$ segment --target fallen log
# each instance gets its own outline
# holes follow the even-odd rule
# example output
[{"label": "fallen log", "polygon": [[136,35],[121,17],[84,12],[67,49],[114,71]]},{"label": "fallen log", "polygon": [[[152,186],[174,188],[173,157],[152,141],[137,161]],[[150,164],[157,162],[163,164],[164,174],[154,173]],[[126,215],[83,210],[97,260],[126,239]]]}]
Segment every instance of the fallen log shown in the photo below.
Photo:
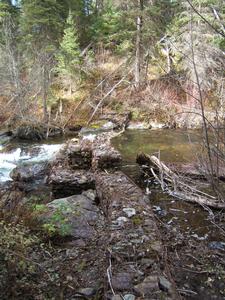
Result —
[{"label": "fallen log", "polygon": [[[166,165],[155,156],[151,156],[144,154],[142,154],[137,157],[137,161],[140,165],[144,162],[146,168],[146,164],[155,178],[161,186],[163,191],[165,191],[170,195],[179,199],[198,204],[202,206],[207,206],[218,209],[225,209],[225,202],[221,201],[215,197],[202,191],[195,188],[190,182],[190,179],[187,183],[187,179],[174,172]],[[158,172],[159,176],[156,175],[154,168]]]},{"label": "fallen log", "polygon": [[[135,183],[122,172],[109,173],[97,172],[95,174],[96,189],[101,208],[107,221],[107,228],[108,236],[106,244],[109,254],[109,266],[107,270],[107,274],[109,286],[105,296],[109,296],[112,300],[110,290],[115,294],[123,293],[130,294],[134,292],[142,299],[151,299],[152,294],[155,293],[154,299],[161,299],[169,295],[171,299],[179,299],[175,289],[171,282],[167,281],[171,279],[169,272],[161,267],[165,265],[164,248],[153,212],[149,203],[149,199]],[[165,291],[160,284],[160,277],[164,279],[168,284],[169,288]],[[149,269],[149,262],[151,267]]]}]

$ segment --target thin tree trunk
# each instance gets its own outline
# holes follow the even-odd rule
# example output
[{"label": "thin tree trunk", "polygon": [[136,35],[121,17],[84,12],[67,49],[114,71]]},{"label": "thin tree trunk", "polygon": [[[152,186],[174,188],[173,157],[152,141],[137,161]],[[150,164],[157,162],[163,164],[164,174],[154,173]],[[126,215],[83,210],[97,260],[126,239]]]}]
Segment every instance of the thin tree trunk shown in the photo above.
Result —
[{"label": "thin tree trunk", "polygon": [[45,64],[43,67],[43,115],[44,121],[47,125],[48,121],[48,117],[47,102],[47,88],[48,82],[46,81],[48,81],[46,69]]},{"label": "thin tree trunk", "polygon": [[144,8],[143,1],[144,0],[139,0],[139,14],[137,17],[137,25],[136,23],[137,28],[136,45],[136,51],[135,70],[135,85],[137,89],[139,89],[141,81],[142,55],[143,55],[142,50],[142,21],[143,23],[142,16],[142,12]]}]

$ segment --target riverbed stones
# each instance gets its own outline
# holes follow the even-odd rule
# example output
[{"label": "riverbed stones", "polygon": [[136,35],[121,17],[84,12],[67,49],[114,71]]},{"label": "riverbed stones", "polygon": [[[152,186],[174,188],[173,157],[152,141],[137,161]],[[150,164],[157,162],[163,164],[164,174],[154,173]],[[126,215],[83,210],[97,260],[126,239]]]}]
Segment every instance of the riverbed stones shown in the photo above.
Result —
[{"label": "riverbed stones", "polygon": [[123,212],[127,215],[128,218],[132,218],[131,217],[136,215],[136,210],[133,208],[123,208]]},{"label": "riverbed stones", "polygon": [[133,285],[132,280],[133,282],[133,277],[134,277],[132,273],[121,272],[121,273],[114,274],[113,278],[112,279],[112,285],[116,291],[117,290],[120,291],[124,291],[132,289]]},{"label": "riverbed stones", "polygon": [[145,299],[149,299],[147,297],[153,296],[151,295],[156,292],[159,291],[158,278],[157,276],[153,275],[150,276],[146,277],[143,282],[135,286],[135,290],[137,294]]},{"label": "riverbed stones", "polygon": [[171,290],[172,286],[172,284],[163,276],[159,276],[159,285],[160,289],[161,289],[166,292],[169,292]]},{"label": "riverbed stones", "polygon": [[82,288],[78,290],[78,292],[79,294],[84,296],[87,297],[91,297],[95,296],[96,292],[96,289],[94,288]]}]

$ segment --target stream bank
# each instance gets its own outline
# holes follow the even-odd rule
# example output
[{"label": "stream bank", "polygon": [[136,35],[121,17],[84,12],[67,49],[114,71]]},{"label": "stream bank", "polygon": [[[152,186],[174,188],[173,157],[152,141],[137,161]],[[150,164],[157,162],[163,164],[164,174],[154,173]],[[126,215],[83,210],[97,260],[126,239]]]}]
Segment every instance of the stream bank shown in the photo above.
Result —
[{"label": "stream bank", "polygon": [[[223,237],[208,219],[208,213],[196,206],[183,203],[174,200],[159,191],[155,185],[148,186],[152,194],[147,195],[131,180],[119,170],[121,169],[137,182],[146,187],[139,175],[139,170],[134,166],[137,150],[135,145],[155,148],[158,152],[160,142],[162,147],[162,155],[166,155],[168,141],[165,136],[171,137],[170,141],[176,150],[185,148],[186,139],[181,132],[166,131],[127,131],[122,135],[115,137],[112,142],[114,147],[122,151],[122,155],[110,146],[110,133],[95,138],[89,134],[81,141],[74,139],[66,144],[50,165],[46,180],[49,191],[35,202],[35,213],[49,235],[54,247],[50,250],[46,250],[53,256],[42,259],[48,270],[44,277],[49,286],[46,290],[37,285],[36,299],[40,299],[42,293],[58,298],[67,299],[121,299],[121,294],[126,299],[177,299],[181,297],[189,299],[223,299],[223,245],[221,241]],[[19,203],[30,203],[33,192],[24,190],[28,183],[17,176],[17,184],[16,188],[23,200]],[[48,268],[54,270],[58,277],[50,283],[46,276],[52,275]],[[177,161],[181,160],[182,154],[177,151],[175,157]],[[39,222],[36,228],[43,229]],[[144,139],[142,143],[136,137]],[[190,155],[190,149],[185,152]],[[158,143],[154,143],[154,136]],[[57,271],[54,261],[57,262]],[[201,262],[196,264],[196,259]],[[112,288],[116,295],[113,296]]]}]

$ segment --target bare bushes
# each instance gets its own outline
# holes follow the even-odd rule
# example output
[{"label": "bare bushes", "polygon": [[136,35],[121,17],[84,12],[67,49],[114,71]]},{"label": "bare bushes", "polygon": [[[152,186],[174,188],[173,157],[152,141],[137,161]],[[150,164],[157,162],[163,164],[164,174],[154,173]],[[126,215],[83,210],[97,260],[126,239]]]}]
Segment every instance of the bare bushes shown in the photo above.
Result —
[{"label": "bare bushes", "polygon": [[[159,79],[150,81],[147,85],[138,91],[138,92],[130,87],[122,90],[117,93],[117,98],[116,105],[121,102],[121,106],[134,112],[134,115],[137,114],[140,119],[140,115],[144,115],[148,119],[155,120],[166,123],[173,123],[174,116],[177,112],[181,111],[182,104],[185,96],[183,91],[179,84],[174,79]],[[127,99],[127,101],[123,100]]]}]

